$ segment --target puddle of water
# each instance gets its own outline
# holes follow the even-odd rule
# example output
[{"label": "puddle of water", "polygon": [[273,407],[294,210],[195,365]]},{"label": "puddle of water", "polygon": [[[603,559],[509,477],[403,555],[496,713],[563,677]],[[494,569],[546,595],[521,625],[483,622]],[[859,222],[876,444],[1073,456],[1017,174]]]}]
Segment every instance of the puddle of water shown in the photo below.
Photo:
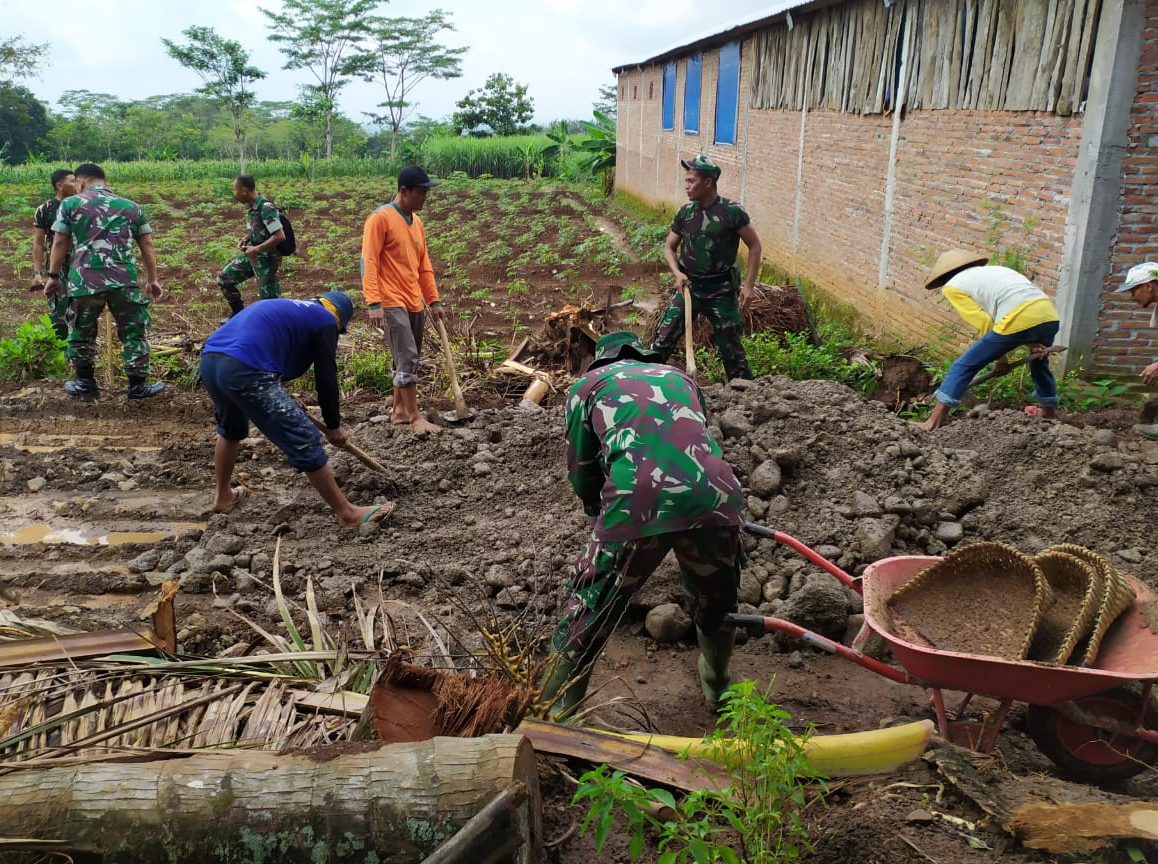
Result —
[{"label": "puddle of water", "polygon": [[101,534],[74,528],[55,528],[45,523],[37,523],[27,524],[13,533],[0,534],[0,545],[72,544],[83,545],[115,546],[134,543],[141,544],[155,543],[186,528],[193,527],[201,529],[205,528],[205,523],[176,523],[167,527],[165,531],[135,532],[109,532]]},{"label": "puddle of water", "polygon": [[[24,433],[0,433],[0,445],[8,445],[25,452],[34,453],[47,453],[70,449],[93,451],[98,449],[113,450],[133,450],[141,452],[159,452],[162,448],[158,446],[146,446],[112,443],[116,440],[132,439],[130,435],[93,435],[87,434],[61,435],[22,432]],[[31,440],[39,443],[26,443]]]}]

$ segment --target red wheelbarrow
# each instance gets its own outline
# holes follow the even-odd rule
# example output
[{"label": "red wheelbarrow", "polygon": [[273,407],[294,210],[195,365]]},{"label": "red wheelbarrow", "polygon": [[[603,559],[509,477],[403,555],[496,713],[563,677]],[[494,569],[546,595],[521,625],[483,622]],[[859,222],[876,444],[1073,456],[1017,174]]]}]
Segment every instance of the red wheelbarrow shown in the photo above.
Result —
[{"label": "red wheelbarrow", "polygon": [[[850,648],[781,618],[732,614],[727,619],[732,625],[789,634],[827,653],[834,654],[892,680],[930,689],[941,736],[981,752],[991,751],[1010,707],[1014,701],[1027,703],[1027,731],[1040,750],[1068,776],[1093,784],[1115,783],[1158,764],[1158,704],[1153,687],[1158,680],[1158,636],[1149,629],[1142,610],[1158,606],[1156,593],[1131,577],[1137,600],[1114,623],[1104,638],[1094,667],[1062,666],[938,650],[908,642],[892,633],[886,604],[894,592],[939,558],[922,556],[902,556],[883,559],[868,566],[860,579],[852,576],[792,536],[749,522],[743,527],[751,534],[781,542],[864,597],[864,625]],[[982,722],[958,720],[975,694],[1000,700],[998,708]],[[864,655],[863,648],[871,634],[878,633],[889,646],[900,669]],[[945,706],[943,690],[963,691],[965,699],[951,720]]]}]

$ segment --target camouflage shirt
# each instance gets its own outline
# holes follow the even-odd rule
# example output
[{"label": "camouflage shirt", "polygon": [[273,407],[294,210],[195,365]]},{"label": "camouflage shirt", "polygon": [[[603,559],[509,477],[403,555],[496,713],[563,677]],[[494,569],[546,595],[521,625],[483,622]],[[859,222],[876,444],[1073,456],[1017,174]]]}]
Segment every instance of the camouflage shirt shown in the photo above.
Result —
[{"label": "camouflage shirt", "polygon": [[104,185],[94,185],[77,195],[66,198],[61,203],[52,229],[57,233],[70,235],[72,243],[72,268],[68,276],[68,291],[71,296],[85,296],[118,289],[140,286],[138,271],[133,255],[133,242],[140,236],[153,233],[140,205],[120,196]]},{"label": "camouflage shirt", "polygon": [[742,493],[738,482],[707,427],[698,387],[681,371],[666,365],[623,360],[590,371],[571,388],[567,404],[568,466],[570,482],[589,516],[598,514],[594,535],[602,541],[622,541],[700,527],[742,525]]},{"label": "camouflage shirt", "polygon": [[[60,205],[60,199],[53,197],[44,202],[36,208],[34,215],[34,228],[40,229],[45,232],[45,260],[40,263],[42,271],[48,271],[51,258],[51,252],[55,234],[53,228]],[[70,256],[66,255],[63,261],[60,272],[62,282],[67,278]]]},{"label": "camouflage shirt", "polygon": [[[248,210],[247,218],[249,230],[249,245],[255,245],[262,243],[283,227],[275,204],[259,194],[252,206]],[[276,249],[270,249],[269,252],[276,252]]]},{"label": "camouflage shirt", "polygon": [[694,280],[701,279],[720,281],[729,276],[737,256],[740,239],[738,232],[750,223],[750,217],[740,205],[722,197],[718,198],[706,208],[693,201],[677,210],[670,229],[682,239],[678,261],[680,270]]}]

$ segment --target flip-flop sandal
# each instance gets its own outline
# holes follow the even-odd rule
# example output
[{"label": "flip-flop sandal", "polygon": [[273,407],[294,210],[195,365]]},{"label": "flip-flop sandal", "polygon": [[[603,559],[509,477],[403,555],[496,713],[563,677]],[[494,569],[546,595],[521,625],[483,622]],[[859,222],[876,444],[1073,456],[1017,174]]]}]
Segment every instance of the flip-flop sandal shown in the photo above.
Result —
[{"label": "flip-flop sandal", "polygon": [[386,502],[372,508],[361,519],[360,524],[365,524],[381,522],[387,518],[394,512],[396,505],[394,502]]},{"label": "flip-flop sandal", "polygon": [[1041,417],[1043,414],[1043,409],[1041,406],[1033,405],[1027,405],[1023,410],[1026,415],[1032,417]]},{"label": "flip-flop sandal", "polygon": [[215,510],[211,512],[226,514],[232,513],[237,506],[249,495],[249,490],[243,486],[233,488],[234,496],[230,503],[225,509],[220,511]]}]

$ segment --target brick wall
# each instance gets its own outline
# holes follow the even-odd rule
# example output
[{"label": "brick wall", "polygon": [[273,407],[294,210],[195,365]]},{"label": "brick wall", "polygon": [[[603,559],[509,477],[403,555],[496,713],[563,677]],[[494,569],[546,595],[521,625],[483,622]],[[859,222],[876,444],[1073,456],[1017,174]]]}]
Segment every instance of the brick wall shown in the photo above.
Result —
[{"label": "brick wall", "polygon": [[[662,66],[621,74],[620,81],[655,76],[655,99],[639,108],[650,134],[627,141],[617,179],[620,188],[647,201],[683,204],[681,159],[702,150],[722,166],[721,195],[739,199],[751,213],[767,261],[811,280],[836,298],[853,302],[878,329],[923,344],[943,337],[948,323],[958,345],[974,335],[936,295],[923,291],[921,275],[943,249],[957,247],[990,253],[992,246],[1024,250],[1029,274],[1044,291],[1054,294],[1062,263],[1064,231],[1081,137],[1082,117],[1030,112],[916,111],[904,114],[896,152],[894,201],[884,285],[879,285],[892,116],[843,114],[822,109],[805,115],[799,212],[796,212],[802,112],[747,109],[753,40],[747,39],[741,49],[741,99],[736,146],[712,145],[718,51],[704,51],[700,135],[682,132],[685,62],[677,61],[675,130],[652,134],[660,126]],[[1141,74],[1125,168],[1126,189],[1111,281],[1117,283],[1130,264],[1158,256],[1158,2],[1148,0],[1148,20]],[[1129,312],[1120,299],[1107,300],[1095,346],[1097,367],[1127,372],[1139,369],[1142,357],[1158,356],[1147,332],[1148,314]]]},{"label": "brick wall", "polygon": [[[1120,203],[1119,224],[1111,255],[1112,267],[1104,288],[1107,293],[1119,286],[1130,266],[1147,261],[1158,261],[1158,0],[1148,0],[1146,7],[1146,25],[1123,167],[1123,189]],[[1149,327],[1150,310],[1143,311],[1125,295],[1106,294],[1094,346],[1098,370],[1115,374],[1126,372],[1135,373],[1149,363],[1158,361],[1158,333]]]}]

